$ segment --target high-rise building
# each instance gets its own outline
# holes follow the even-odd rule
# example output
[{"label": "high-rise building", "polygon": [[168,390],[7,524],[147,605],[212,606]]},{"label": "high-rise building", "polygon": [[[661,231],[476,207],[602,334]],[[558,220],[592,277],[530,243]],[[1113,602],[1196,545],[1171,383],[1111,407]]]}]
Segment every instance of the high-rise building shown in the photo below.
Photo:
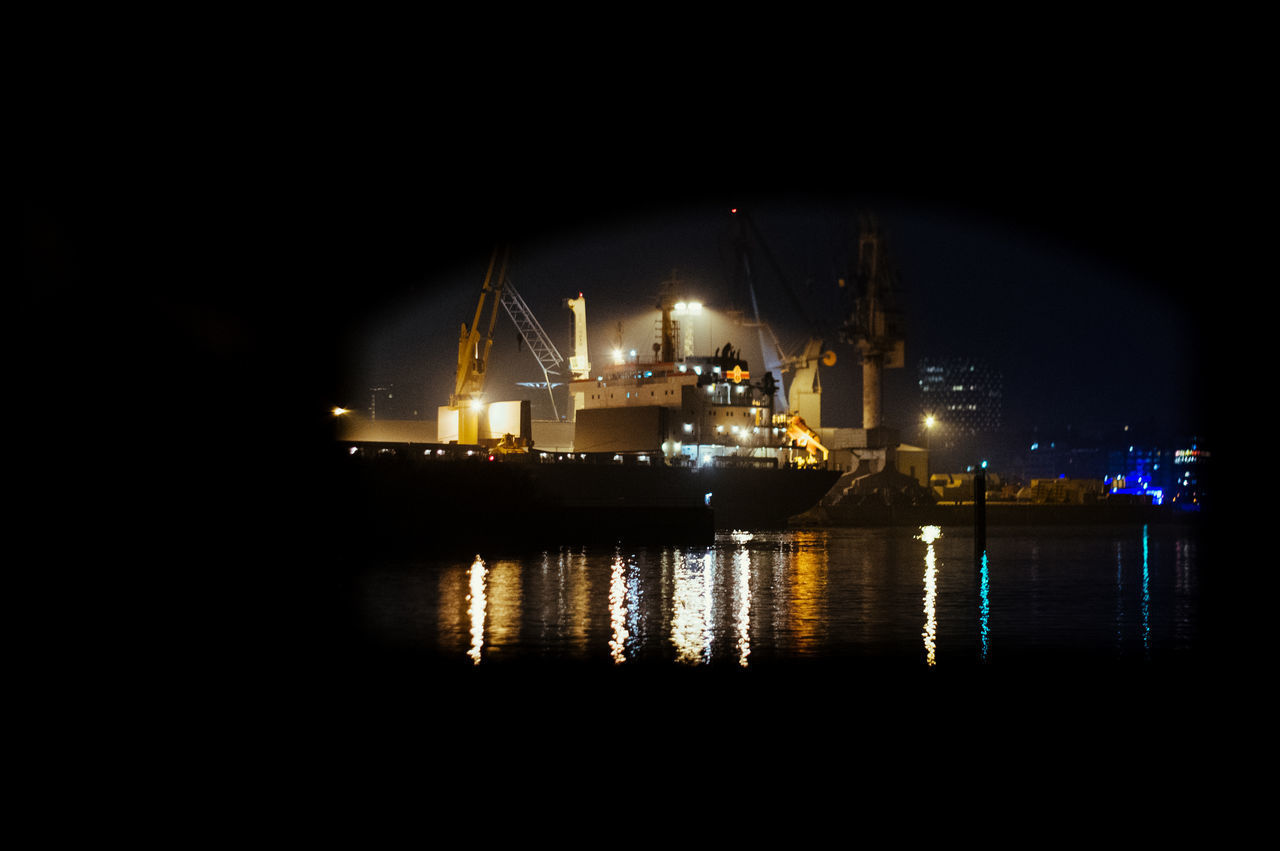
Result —
[{"label": "high-rise building", "polygon": [[945,451],[971,442],[973,438],[994,439],[1001,429],[1003,413],[1003,374],[981,359],[952,357],[948,358],[922,358],[918,365],[918,382],[922,414],[935,418],[929,436],[933,451]]},{"label": "high-rise building", "polygon": [[369,396],[368,417],[372,420],[392,420],[421,419],[421,393],[417,394],[406,392],[404,387],[391,384],[369,387]]}]

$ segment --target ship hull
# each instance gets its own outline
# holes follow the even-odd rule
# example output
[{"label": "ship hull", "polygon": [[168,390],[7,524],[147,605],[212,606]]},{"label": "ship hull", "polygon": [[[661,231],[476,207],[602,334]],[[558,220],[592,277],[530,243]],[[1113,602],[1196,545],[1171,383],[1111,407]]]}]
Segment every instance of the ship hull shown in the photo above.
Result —
[{"label": "ship hull", "polygon": [[713,543],[716,529],[784,528],[791,518],[816,504],[839,477],[838,472],[754,467],[675,467],[658,464],[571,462],[544,463],[528,456],[459,456],[455,449],[446,457],[435,457],[429,448],[415,447],[388,451],[386,447],[344,459],[338,466],[338,492],[343,493],[343,520],[366,544],[441,548],[523,550],[582,544],[701,545]]}]

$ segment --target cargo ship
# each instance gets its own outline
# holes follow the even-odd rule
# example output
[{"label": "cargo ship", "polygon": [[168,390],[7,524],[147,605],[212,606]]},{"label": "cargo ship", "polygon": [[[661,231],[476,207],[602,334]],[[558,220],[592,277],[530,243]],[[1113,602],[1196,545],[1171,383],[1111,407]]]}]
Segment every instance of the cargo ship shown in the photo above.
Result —
[{"label": "cargo ship", "polygon": [[566,303],[575,313],[576,354],[571,360],[572,442],[549,450],[536,440],[528,401],[483,403],[480,395],[496,313],[488,321],[488,337],[480,333],[487,300],[491,312],[504,305],[534,351],[554,350],[509,283],[491,264],[474,322],[460,337],[457,388],[448,405],[439,407],[435,440],[417,443],[374,434],[340,436],[339,447],[346,461],[345,485],[367,522],[391,531],[447,529],[535,545],[601,541],[712,542],[716,530],[779,527],[816,504],[840,478],[818,433],[795,411],[778,410],[776,380],[766,371],[753,381],[749,362],[728,342],[709,355],[679,354],[676,295],[667,282],[658,300],[662,328],[650,359],[617,352],[609,365],[593,370],[585,354],[585,301],[581,296]]}]

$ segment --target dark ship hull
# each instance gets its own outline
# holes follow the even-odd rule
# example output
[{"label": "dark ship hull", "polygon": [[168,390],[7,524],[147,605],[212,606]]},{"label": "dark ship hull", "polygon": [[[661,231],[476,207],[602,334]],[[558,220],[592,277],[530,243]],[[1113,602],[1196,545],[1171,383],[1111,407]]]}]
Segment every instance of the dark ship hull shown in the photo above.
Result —
[{"label": "dark ship hull", "polygon": [[612,461],[612,456],[545,463],[530,455],[492,455],[476,450],[470,455],[455,445],[437,455],[434,447],[366,447],[335,462],[335,492],[342,494],[341,522],[370,546],[418,547],[524,551],[579,544],[702,545],[712,544],[717,529],[785,528],[790,518],[815,505],[839,478],[839,472],[758,465],[687,467]]}]

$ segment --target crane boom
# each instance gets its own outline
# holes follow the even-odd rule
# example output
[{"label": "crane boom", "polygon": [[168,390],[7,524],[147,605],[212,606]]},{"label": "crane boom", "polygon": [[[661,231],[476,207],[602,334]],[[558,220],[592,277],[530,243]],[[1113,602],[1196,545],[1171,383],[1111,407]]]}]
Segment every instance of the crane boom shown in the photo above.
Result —
[{"label": "crane boom", "polygon": [[[509,247],[495,250],[490,262],[470,329],[463,323],[461,330],[455,391],[450,401],[450,407],[461,407],[479,398],[484,384],[489,353],[492,345],[498,310],[503,295],[509,256]],[[479,329],[485,313],[486,301],[492,297],[487,328],[482,339]],[[494,275],[495,265],[499,271]]]},{"label": "crane boom", "polygon": [[528,306],[511,283],[507,281],[501,289],[500,301],[534,356],[543,372],[555,419],[559,420],[558,410],[555,402],[550,375],[556,373],[554,368],[559,366],[564,359],[546,333]]}]

